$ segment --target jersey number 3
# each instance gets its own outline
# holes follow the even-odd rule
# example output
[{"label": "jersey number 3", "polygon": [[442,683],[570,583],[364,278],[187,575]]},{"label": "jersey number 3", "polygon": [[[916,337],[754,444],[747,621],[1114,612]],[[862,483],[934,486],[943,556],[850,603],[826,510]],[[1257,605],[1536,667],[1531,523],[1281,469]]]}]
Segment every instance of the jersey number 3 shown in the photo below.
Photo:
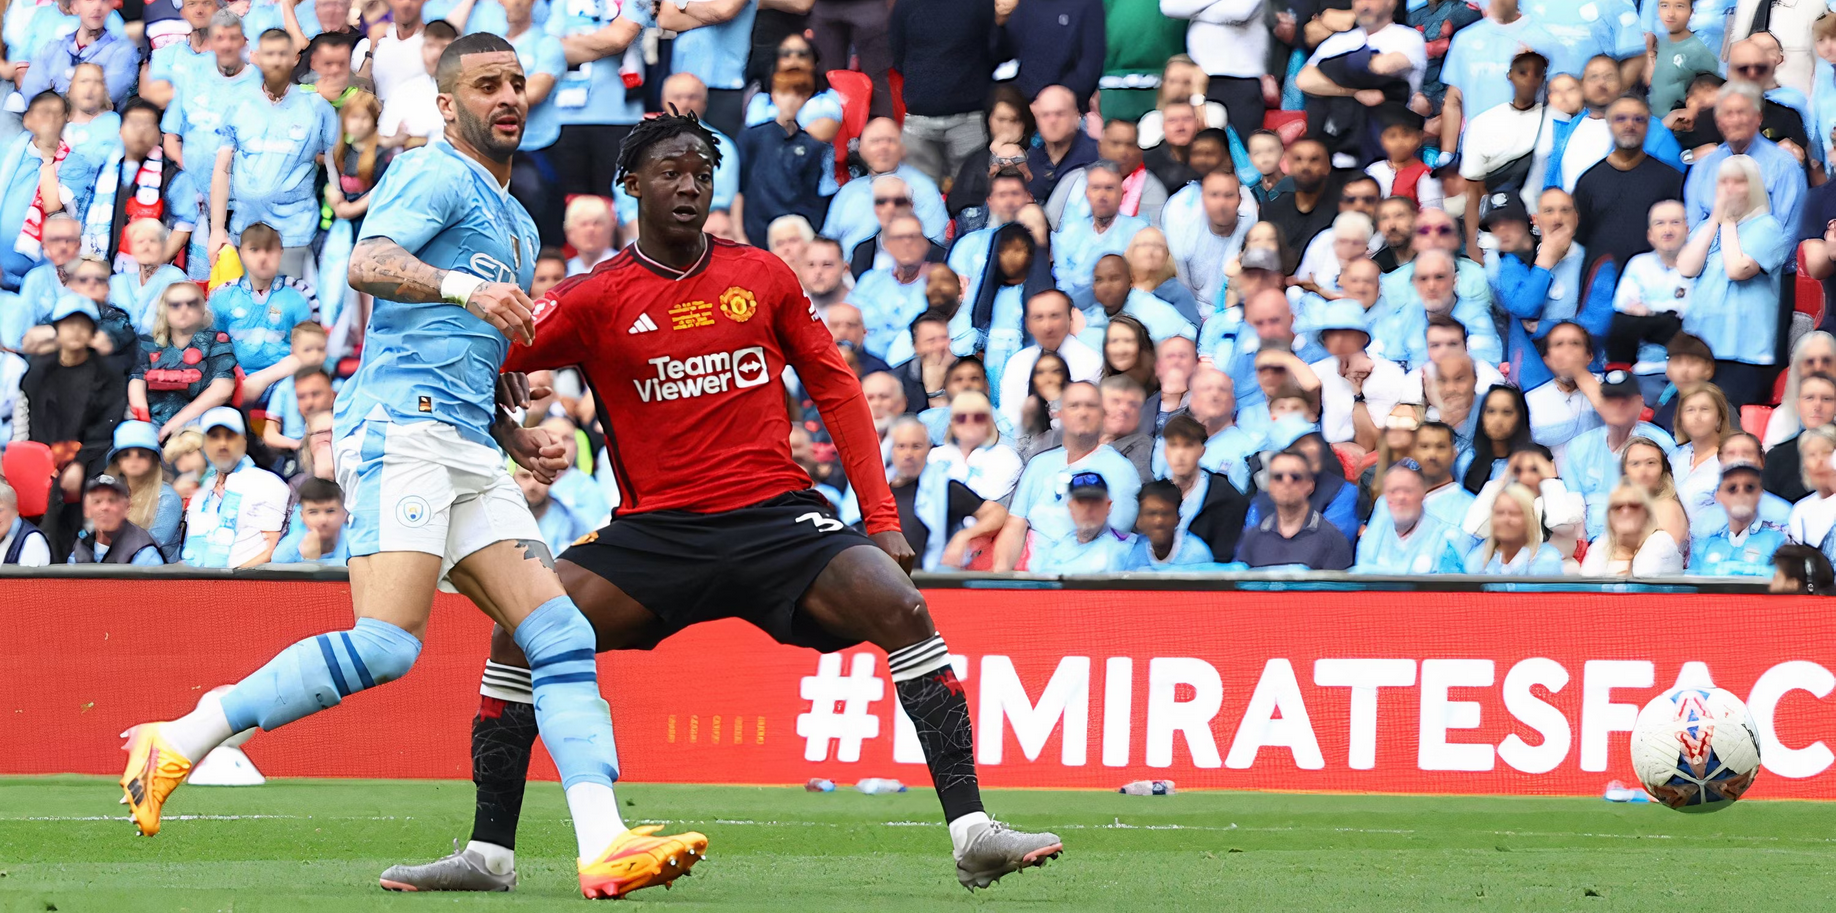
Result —
[{"label": "jersey number 3", "polygon": [[825,516],[818,512],[812,511],[799,516],[794,522],[810,522],[820,533],[830,533],[839,531],[844,528],[844,524],[838,520]]}]

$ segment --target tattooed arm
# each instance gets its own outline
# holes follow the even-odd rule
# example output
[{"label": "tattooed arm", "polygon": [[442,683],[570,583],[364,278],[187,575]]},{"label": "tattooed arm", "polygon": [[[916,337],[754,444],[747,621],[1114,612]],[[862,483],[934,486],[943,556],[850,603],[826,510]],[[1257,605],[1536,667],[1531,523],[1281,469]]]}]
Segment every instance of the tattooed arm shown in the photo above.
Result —
[{"label": "tattooed arm", "polygon": [[533,343],[533,304],[525,292],[515,284],[483,281],[464,272],[439,269],[418,259],[394,241],[381,237],[369,237],[358,242],[353,249],[347,277],[351,288],[386,300],[410,303],[460,303],[470,312],[493,325],[507,337]]}]

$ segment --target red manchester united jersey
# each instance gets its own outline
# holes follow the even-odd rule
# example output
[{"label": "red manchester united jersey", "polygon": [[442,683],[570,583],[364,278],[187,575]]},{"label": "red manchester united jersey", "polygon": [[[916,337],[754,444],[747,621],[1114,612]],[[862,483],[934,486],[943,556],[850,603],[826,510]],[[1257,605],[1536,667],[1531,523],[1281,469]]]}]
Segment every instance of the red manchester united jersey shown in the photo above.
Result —
[{"label": "red manchester united jersey", "polygon": [[791,459],[783,369],[792,366],[819,408],[854,485],[868,533],[899,530],[898,513],[886,481],[878,439],[862,390],[790,269],[768,252],[711,238],[702,259],[682,272],[642,256],[634,244],[591,272],[562,282],[537,302],[534,346],[513,346],[505,371],[527,371],[579,366],[594,393],[620,495],[620,514],[672,509],[715,514],[811,487],[811,478]]}]

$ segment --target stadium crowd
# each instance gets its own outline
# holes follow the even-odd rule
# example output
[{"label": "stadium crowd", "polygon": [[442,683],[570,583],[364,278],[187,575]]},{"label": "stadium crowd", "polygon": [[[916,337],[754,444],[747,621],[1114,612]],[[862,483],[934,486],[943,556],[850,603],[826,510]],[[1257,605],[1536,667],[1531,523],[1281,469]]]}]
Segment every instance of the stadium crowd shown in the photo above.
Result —
[{"label": "stadium crowd", "polygon": [[[635,202],[614,184],[618,140],[650,110],[696,111],[718,135],[710,232],[782,257],[862,379],[906,531],[923,568],[1072,573],[1289,567],[1394,574],[1770,576],[1775,552],[1836,554],[1836,339],[1824,325],[1824,281],[1836,279],[1836,12],[1770,0],[1493,0],[1483,8],[1451,0],[311,0],[16,0],[5,7],[0,162],[0,327],[1,558],[18,565],[95,562],[223,567],[344,560],[342,493],[331,479],[331,402],[361,349],[370,302],[343,281],[370,192],[398,154],[441,139],[434,63],[459,33],[500,33],[522,58],[531,110],[510,187],[540,227],[535,295],[610,258],[635,235]],[[591,391],[565,370],[526,415],[574,442],[573,466],[549,486],[521,470],[516,478],[555,551],[602,524],[619,498]],[[815,406],[787,371],[792,454],[848,520],[859,513]],[[685,301],[671,331],[707,316]]]}]

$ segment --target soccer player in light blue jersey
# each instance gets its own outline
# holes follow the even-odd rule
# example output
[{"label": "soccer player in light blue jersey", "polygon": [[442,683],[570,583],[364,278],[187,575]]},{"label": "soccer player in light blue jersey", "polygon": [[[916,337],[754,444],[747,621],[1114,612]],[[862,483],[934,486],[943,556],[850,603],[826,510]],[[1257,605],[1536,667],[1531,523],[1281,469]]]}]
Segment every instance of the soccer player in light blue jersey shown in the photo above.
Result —
[{"label": "soccer player in light blue jersey", "polygon": [[[342,391],[335,412],[337,478],[352,512],[348,546],[356,624],[295,643],[222,696],[178,720],[135,727],[122,784],[136,825],[145,836],[157,833],[162,802],[187,776],[193,762],[232,734],[258,725],[269,730],[340,703],[345,696],[407,675],[418,655],[438,583],[445,578],[510,633],[529,659],[538,726],[561,774],[577,836],[579,884],[587,897],[615,897],[680,876],[705,853],[705,836],[659,837],[654,826],[628,830],[620,819],[612,786],[618,766],[608,707],[597,691],[594,632],[555,576],[553,557],[494,443],[558,460],[565,451],[549,432],[495,421],[497,378],[512,339],[534,344],[534,316],[524,287],[534,274],[535,226],[506,188],[527,115],[526,79],[511,44],[484,33],[462,37],[445,51],[435,72],[445,137],[399,157],[381,182],[352,259],[350,285],[375,297],[361,366]],[[512,874],[497,889],[514,887]]]}]

